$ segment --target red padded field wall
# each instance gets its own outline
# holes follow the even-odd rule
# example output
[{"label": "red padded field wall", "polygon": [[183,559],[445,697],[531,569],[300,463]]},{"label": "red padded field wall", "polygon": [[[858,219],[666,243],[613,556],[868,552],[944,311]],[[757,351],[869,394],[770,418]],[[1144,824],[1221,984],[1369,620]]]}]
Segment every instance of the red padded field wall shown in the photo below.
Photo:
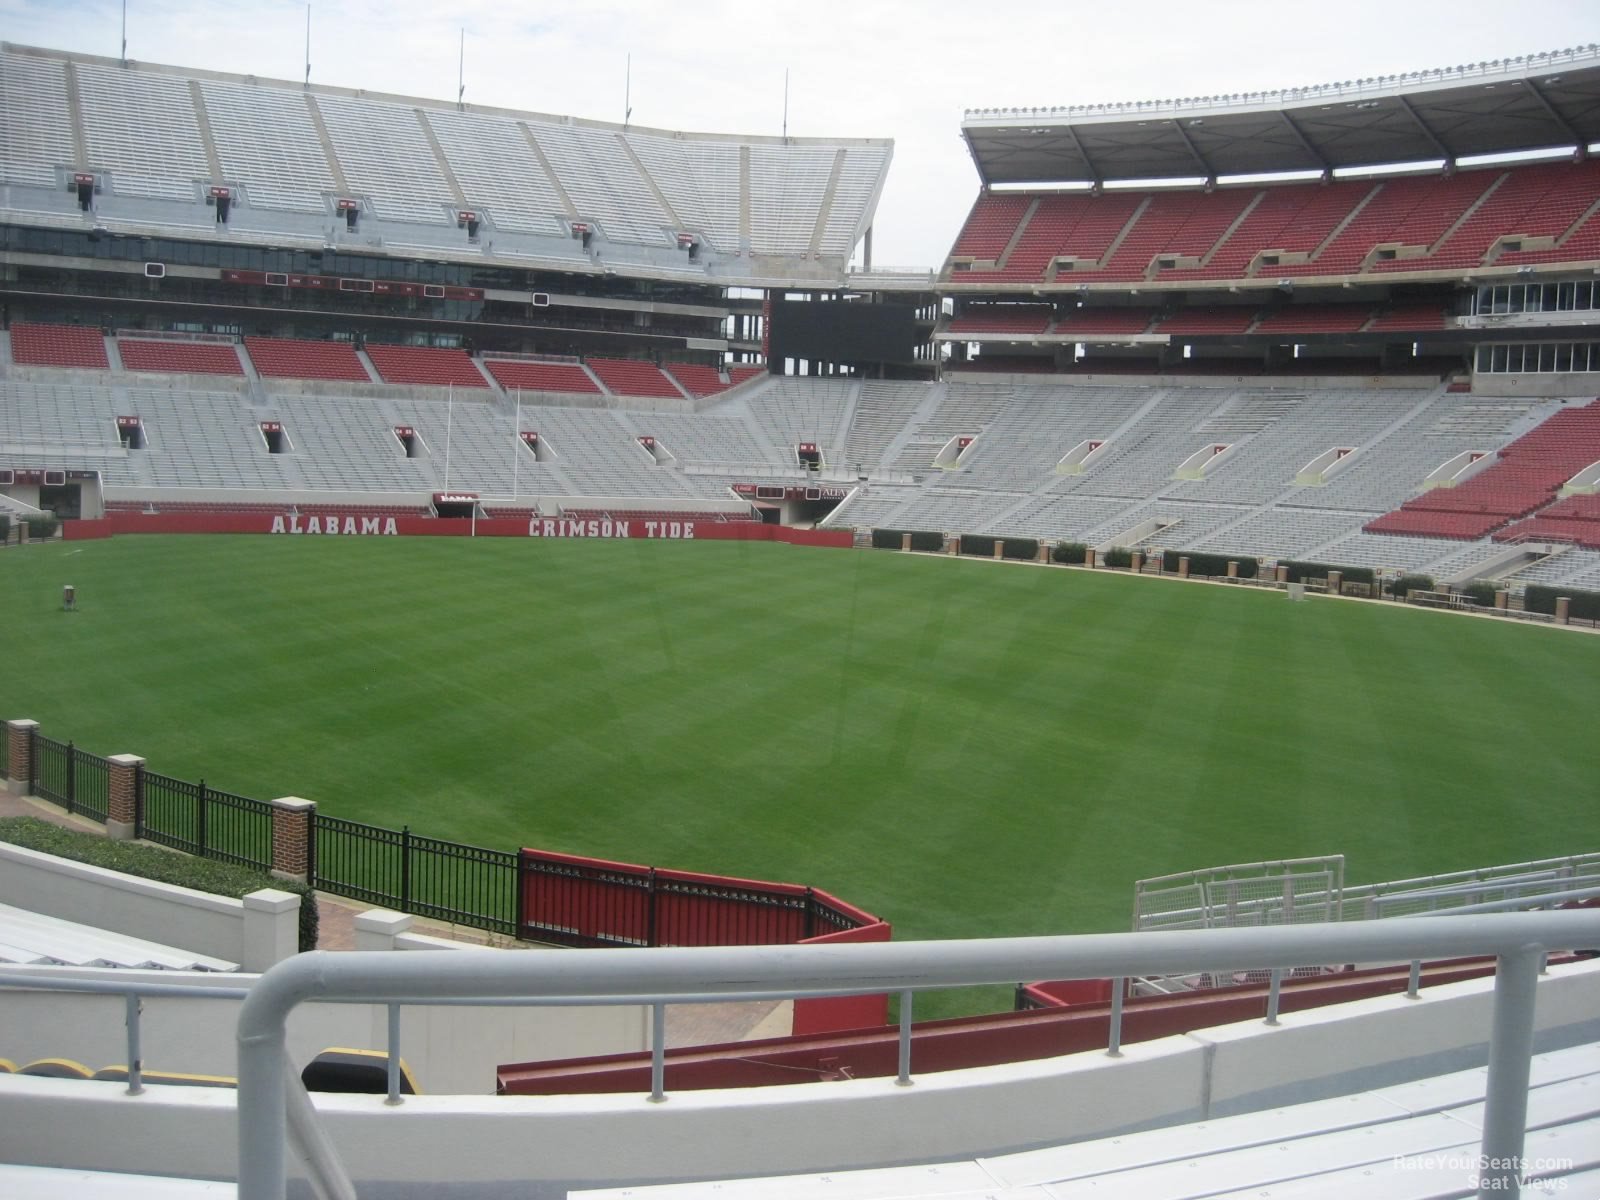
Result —
[{"label": "red padded field wall", "polygon": [[651,871],[649,867],[549,852],[524,849],[519,854],[520,901],[519,934],[525,939],[575,946],[651,945]]},{"label": "red padded field wall", "polygon": [[[814,998],[797,998],[793,1005],[792,1032],[795,1036],[864,1029],[887,1024],[889,1017],[889,997],[884,993],[857,996]],[[880,921],[852,929],[847,929],[807,939],[803,944],[825,944],[883,942],[890,940],[892,931],[889,923]]]},{"label": "red padded field wall", "polygon": [[649,867],[525,848],[519,852],[521,910],[518,923],[526,939],[576,946],[637,945],[664,946],[707,946],[795,944],[820,935],[860,932],[860,926],[883,931],[858,940],[888,940],[888,926],[862,910],[804,886]]},{"label": "red padded field wall", "polygon": [[803,940],[808,935],[808,889],[796,885],[764,882],[662,869],[654,872],[655,943],[662,946],[710,946],[788,944]]},{"label": "red padded field wall", "polygon": [[848,530],[802,530],[747,521],[722,522],[695,520],[676,522],[634,519],[582,521],[561,520],[535,521],[503,518],[436,518],[421,516],[375,516],[341,511],[322,513],[309,505],[293,515],[247,511],[112,513],[101,519],[63,522],[63,537],[72,540],[141,533],[161,534],[222,533],[327,536],[450,536],[686,540],[751,540],[849,549],[854,535]]}]

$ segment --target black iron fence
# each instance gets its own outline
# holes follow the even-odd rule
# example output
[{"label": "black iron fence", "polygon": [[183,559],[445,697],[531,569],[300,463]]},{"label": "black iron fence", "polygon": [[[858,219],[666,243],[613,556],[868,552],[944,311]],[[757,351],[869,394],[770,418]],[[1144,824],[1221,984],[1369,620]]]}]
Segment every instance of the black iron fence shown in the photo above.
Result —
[{"label": "black iron fence", "polygon": [[[316,889],[426,917],[509,935],[568,945],[719,945],[792,942],[873,925],[877,919],[812,888],[627,865],[535,851],[499,851],[313,813],[306,833],[307,882]],[[274,867],[274,808],[273,804],[150,771],[138,765],[132,775],[134,836],[191,854],[269,871]],[[109,813],[111,766],[109,760],[44,736],[35,728],[29,730],[28,791],[103,822]],[[9,778],[6,739],[0,735],[0,777]]]},{"label": "black iron fence", "polygon": [[512,935],[518,931],[517,854],[431,838],[412,833],[408,827],[397,830],[317,814],[313,821],[309,882],[316,888],[431,918]]},{"label": "black iron fence", "polygon": [[109,764],[107,760],[77,748],[70,742],[59,742],[42,735],[35,728],[32,733],[30,792],[61,805],[68,811],[101,821],[106,819],[109,802]]},{"label": "black iron fence", "polygon": [[202,781],[194,783],[147,771],[140,771],[142,803],[136,803],[135,835],[188,853],[270,871],[273,865],[272,807],[269,803],[210,788]]}]

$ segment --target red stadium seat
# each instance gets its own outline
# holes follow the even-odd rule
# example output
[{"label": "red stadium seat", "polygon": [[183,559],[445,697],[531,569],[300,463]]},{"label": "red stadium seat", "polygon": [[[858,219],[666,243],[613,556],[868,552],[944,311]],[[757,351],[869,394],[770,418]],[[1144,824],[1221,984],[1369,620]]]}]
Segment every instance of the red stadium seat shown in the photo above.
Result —
[{"label": "red stadium seat", "polygon": [[239,376],[245,374],[235,346],[227,343],[132,339],[118,339],[117,348],[124,368],[131,371],[188,374],[203,374]]},{"label": "red stadium seat", "polygon": [[28,324],[19,322],[10,328],[12,359],[19,364],[106,370],[110,366],[101,330],[75,326]]},{"label": "red stadium seat", "polygon": [[245,343],[248,353],[258,372],[264,377],[314,379],[368,383],[373,381],[349,342],[247,337]]},{"label": "red stadium seat", "polygon": [[683,398],[683,393],[655,364],[644,361],[596,358],[588,360],[587,364],[608,390],[617,395],[656,398]]},{"label": "red stadium seat", "polygon": [[368,344],[367,354],[383,381],[392,383],[479,388],[488,387],[487,382],[466,353],[456,349],[438,349],[421,347]]},{"label": "red stadium seat", "polygon": [[598,394],[601,390],[581,365],[569,363],[553,363],[507,359],[484,359],[484,365],[492,376],[505,388],[571,394]]}]

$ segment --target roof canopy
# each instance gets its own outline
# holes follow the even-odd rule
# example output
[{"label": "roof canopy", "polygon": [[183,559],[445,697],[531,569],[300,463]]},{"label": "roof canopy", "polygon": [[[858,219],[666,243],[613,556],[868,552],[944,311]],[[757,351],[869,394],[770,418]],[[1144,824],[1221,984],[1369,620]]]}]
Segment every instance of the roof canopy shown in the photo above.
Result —
[{"label": "roof canopy", "polygon": [[1442,160],[1560,148],[1583,148],[1600,141],[1600,46],[1588,46],[1507,60],[1273,92],[1056,108],[967,110],[961,127],[984,185],[1196,178],[1299,172]]}]

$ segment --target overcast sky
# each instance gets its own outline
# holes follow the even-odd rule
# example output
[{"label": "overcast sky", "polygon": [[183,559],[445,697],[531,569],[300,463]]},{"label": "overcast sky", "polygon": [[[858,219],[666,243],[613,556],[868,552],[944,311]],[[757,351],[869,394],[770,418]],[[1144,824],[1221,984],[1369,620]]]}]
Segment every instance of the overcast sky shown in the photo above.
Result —
[{"label": "overcast sky", "polygon": [[[943,259],[977,190],[977,176],[958,132],[963,109],[1181,97],[1291,87],[1506,57],[1600,42],[1600,0],[1041,0],[802,0],[798,3],[721,0],[430,0],[312,0],[312,82],[453,100],[457,89],[459,30],[465,29],[466,102],[622,121],[629,54],[633,123],[670,129],[778,135],[784,119],[784,70],[790,71],[788,130],[793,136],[869,136],[895,139],[895,158],[876,219],[874,264],[930,267]],[[128,54],[131,59],[298,80],[305,74],[305,0],[128,0]],[[11,42],[113,56],[119,54],[121,0],[0,0],[0,38]]]}]

